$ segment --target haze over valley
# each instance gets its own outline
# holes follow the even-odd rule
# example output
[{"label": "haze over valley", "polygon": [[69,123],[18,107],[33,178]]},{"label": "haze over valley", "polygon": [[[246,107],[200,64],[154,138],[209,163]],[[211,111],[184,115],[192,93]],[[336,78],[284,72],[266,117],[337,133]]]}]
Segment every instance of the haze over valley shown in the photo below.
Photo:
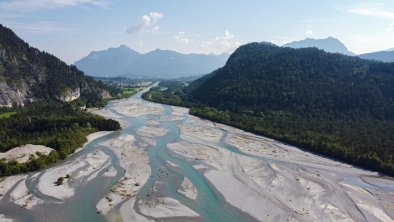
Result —
[{"label": "haze over valley", "polygon": [[[119,77],[142,78],[158,78],[171,79],[183,77],[198,76],[209,73],[223,66],[226,62],[230,55],[225,52],[219,55],[211,54],[207,55],[203,54],[184,54],[169,50],[162,50],[158,49],[144,54],[135,51],[124,45],[114,48],[110,48],[106,50],[92,52],[87,56],[79,60],[74,63],[78,68],[88,75],[98,77]],[[316,39],[308,38],[304,40],[296,41],[285,44],[281,47],[302,48],[314,47],[323,50],[327,52],[338,53],[351,56],[357,56],[365,59],[386,62],[394,62],[394,52],[390,50],[357,55],[349,50],[341,41],[333,37],[329,37],[324,39]]]}]

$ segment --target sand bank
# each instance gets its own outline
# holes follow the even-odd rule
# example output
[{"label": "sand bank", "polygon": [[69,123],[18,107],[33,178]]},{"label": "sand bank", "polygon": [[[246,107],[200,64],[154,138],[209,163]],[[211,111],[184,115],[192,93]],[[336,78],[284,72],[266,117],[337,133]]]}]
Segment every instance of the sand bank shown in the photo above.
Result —
[{"label": "sand bank", "polygon": [[16,147],[4,153],[0,153],[0,159],[4,159],[8,161],[13,160],[18,161],[16,162],[23,163],[28,162],[32,157],[33,159],[38,157],[37,153],[39,153],[45,155],[49,155],[49,153],[54,149],[40,145],[36,145],[28,144],[27,145],[23,145],[18,147]]},{"label": "sand bank", "polygon": [[195,200],[197,198],[198,194],[198,192],[196,188],[190,180],[189,178],[185,177],[184,178],[180,186],[177,191],[182,194],[186,197],[190,199]]},{"label": "sand bank", "polygon": [[[107,215],[113,208],[123,204],[124,200],[134,197],[150,176],[149,157],[144,149],[136,147],[133,143],[135,140],[133,136],[129,135],[122,135],[117,138],[102,143],[102,145],[107,147],[114,151],[120,161],[120,165],[125,169],[125,174],[123,178],[111,188],[111,192],[96,205],[96,207],[102,214]],[[124,218],[128,216],[120,215]]]},{"label": "sand bank", "polygon": [[[376,173],[362,170],[324,157],[312,154],[291,146],[266,138],[257,136],[231,127],[207,124],[203,121],[193,117],[190,122],[180,126],[182,142],[167,145],[173,152],[186,158],[190,159],[196,169],[202,170],[205,176],[223,196],[227,202],[261,221],[392,221],[393,215],[393,192],[386,188],[394,188],[394,180],[375,180]],[[211,141],[216,141],[220,134],[219,128],[228,134],[224,141],[248,155],[239,154],[209,144],[209,135],[215,135]]]},{"label": "sand bank", "polygon": [[[95,151],[95,152],[84,157],[79,158],[74,161],[58,166],[49,169],[40,176],[37,186],[38,191],[45,195],[53,197],[62,200],[69,198],[74,194],[75,188],[93,179],[100,169],[107,166],[109,158],[105,154],[100,151]],[[22,207],[29,209],[46,201],[40,199],[29,192],[26,186],[27,175],[17,175],[0,179],[0,200],[5,197],[10,201]],[[27,145],[22,147],[25,149],[32,148],[23,153],[18,160],[25,161],[27,153],[40,152],[47,155],[52,149],[47,147],[32,145]],[[89,142],[112,132],[98,132],[89,135],[87,138]],[[64,179],[63,185],[59,186],[55,184],[59,177],[66,177],[67,173],[72,177]],[[33,174],[35,175],[30,176],[32,180],[38,177],[38,173]],[[18,154],[21,149],[14,153]]]},{"label": "sand bank", "polygon": [[185,217],[197,217],[200,215],[195,212],[189,208],[183,205],[178,201],[174,199],[166,197],[162,197],[164,198],[158,198],[151,201],[143,202],[139,203],[139,207],[142,214],[155,218],[159,219],[162,218]]},{"label": "sand bank", "polygon": [[114,110],[123,115],[130,117],[138,117],[143,115],[152,114],[158,114],[164,110],[162,106],[160,104],[152,103],[146,103],[138,99],[131,97],[130,98],[117,101],[113,102]]},{"label": "sand bank", "polygon": [[[108,156],[103,152],[99,150],[94,150],[93,152],[81,157],[80,157],[73,161],[60,166],[57,166],[47,170],[39,179],[39,182],[37,186],[38,190],[43,194],[57,199],[62,200],[69,198],[73,196],[77,187],[82,186],[90,181],[102,170],[109,166],[110,160]],[[62,185],[57,185],[56,182],[61,177],[65,178]]]}]

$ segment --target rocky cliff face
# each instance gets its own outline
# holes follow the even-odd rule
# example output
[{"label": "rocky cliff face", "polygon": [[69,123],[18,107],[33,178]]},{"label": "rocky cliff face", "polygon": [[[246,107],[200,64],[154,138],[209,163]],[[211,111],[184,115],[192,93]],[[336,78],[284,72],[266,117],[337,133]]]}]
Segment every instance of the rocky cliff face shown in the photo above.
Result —
[{"label": "rocky cliff face", "polygon": [[9,29],[0,24],[0,106],[25,105],[36,100],[45,99],[61,100],[67,102],[75,100],[79,98],[83,98],[87,101],[93,101],[104,98],[112,97],[103,85],[86,76],[74,66],[69,66],[54,56],[31,47],[25,42],[18,37]]},{"label": "rocky cliff face", "polygon": [[72,89],[67,89],[69,88],[63,90],[65,91],[60,94],[62,95],[58,95],[57,98],[62,101],[69,102],[73,101],[81,97],[81,92],[80,88]]},{"label": "rocky cliff face", "polygon": [[35,101],[34,95],[31,91],[30,87],[27,86],[24,82],[18,87],[13,87],[9,85],[5,82],[0,82],[0,107],[12,107],[13,105],[17,105],[24,106],[24,105],[32,102]]}]

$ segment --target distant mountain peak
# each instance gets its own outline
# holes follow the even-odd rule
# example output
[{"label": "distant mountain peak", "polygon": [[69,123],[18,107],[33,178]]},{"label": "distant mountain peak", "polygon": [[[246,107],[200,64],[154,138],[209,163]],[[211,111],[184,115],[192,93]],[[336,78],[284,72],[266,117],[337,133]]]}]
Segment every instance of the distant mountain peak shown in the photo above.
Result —
[{"label": "distant mountain peak", "polygon": [[313,47],[318,48],[327,52],[336,53],[340,53],[346,55],[355,55],[353,52],[349,51],[345,45],[339,40],[338,39],[331,36],[328,37],[323,39],[321,39],[307,38],[303,40],[296,41],[283,45],[283,47],[298,48],[304,48]]}]

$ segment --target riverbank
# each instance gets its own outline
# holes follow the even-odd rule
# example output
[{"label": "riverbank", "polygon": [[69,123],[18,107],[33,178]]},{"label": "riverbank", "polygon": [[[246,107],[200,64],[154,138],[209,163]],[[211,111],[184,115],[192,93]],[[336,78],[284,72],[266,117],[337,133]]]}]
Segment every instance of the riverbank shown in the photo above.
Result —
[{"label": "riverbank", "polygon": [[392,178],[381,177],[377,173],[364,170],[310,153],[274,140],[259,136],[228,126],[201,119],[188,114],[188,109],[150,103],[136,97],[112,102],[102,112],[105,118],[114,117],[121,119],[126,126],[118,132],[103,132],[89,136],[89,142],[80,150],[66,160],[51,168],[34,174],[3,178],[0,183],[0,217],[16,219],[23,221],[41,221],[48,217],[60,222],[67,221],[224,221],[229,222],[250,221],[391,221],[394,217],[394,182]]},{"label": "riverbank", "polygon": [[[58,201],[62,201],[73,196],[77,187],[92,180],[99,171],[101,169],[108,165],[108,159],[101,151],[97,151],[83,158],[78,158],[68,163],[52,167],[42,172],[37,182],[37,191],[45,197],[49,197],[54,198]],[[39,198],[28,191],[27,184],[27,180],[31,180],[37,177],[39,173],[35,173],[31,175],[20,175],[0,178],[0,201],[5,201],[13,203],[22,208],[31,209],[37,205],[44,204],[45,200]],[[97,132],[89,135],[88,134],[87,141],[84,146],[94,140],[112,133],[113,132]],[[56,185],[56,183],[61,176],[63,179],[62,185]],[[81,147],[74,155],[83,150]]]},{"label": "riverbank", "polygon": [[[143,99],[164,104],[187,107],[191,107],[190,114],[212,121],[232,126],[243,130],[290,144],[318,154],[370,170],[394,176],[394,163],[391,154],[394,149],[393,132],[394,121],[389,118],[384,119],[368,112],[363,115],[359,115],[364,109],[354,112],[346,113],[340,112],[333,114],[339,110],[325,107],[320,110],[315,107],[310,107],[302,112],[295,108],[288,109],[281,105],[269,108],[258,103],[246,105],[242,101],[235,98],[231,101],[223,101],[216,104],[196,99],[197,95],[192,96],[193,86],[189,87],[185,83],[174,81],[164,81],[143,95]],[[249,102],[253,101],[257,98],[249,98]],[[290,97],[295,95],[289,93]]]},{"label": "riverbank", "polygon": [[188,121],[179,125],[182,141],[168,145],[175,154],[188,159],[195,169],[200,170],[227,202],[261,221],[393,221],[394,215],[393,205],[394,181],[390,179],[380,178],[378,173],[364,170],[343,163],[310,153],[274,140],[255,135],[226,125],[218,124],[192,116],[188,116]]}]

